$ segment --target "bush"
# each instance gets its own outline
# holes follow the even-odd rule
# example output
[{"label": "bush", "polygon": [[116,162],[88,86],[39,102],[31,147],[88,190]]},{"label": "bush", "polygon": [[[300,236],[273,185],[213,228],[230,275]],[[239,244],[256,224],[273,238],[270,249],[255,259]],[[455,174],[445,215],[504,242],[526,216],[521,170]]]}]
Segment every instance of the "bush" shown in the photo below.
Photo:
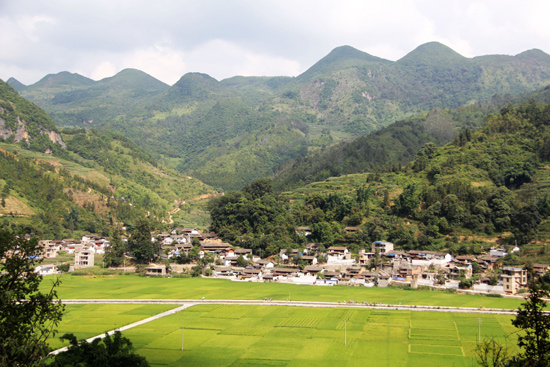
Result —
[{"label": "bush", "polygon": [[61,264],[57,266],[58,271],[64,272],[68,272],[70,267],[70,265],[68,264]]},{"label": "bush", "polygon": [[459,286],[460,289],[468,289],[472,287],[473,285],[473,280],[471,279],[464,279],[460,281]]}]

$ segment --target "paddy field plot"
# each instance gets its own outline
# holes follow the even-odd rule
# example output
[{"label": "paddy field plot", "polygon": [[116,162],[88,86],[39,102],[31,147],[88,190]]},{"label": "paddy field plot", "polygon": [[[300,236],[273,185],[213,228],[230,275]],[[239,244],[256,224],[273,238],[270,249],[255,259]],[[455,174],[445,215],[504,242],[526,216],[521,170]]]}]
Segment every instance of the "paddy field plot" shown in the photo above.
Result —
[{"label": "paddy field plot", "polygon": [[[146,357],[153,366],[367,366],[474,366],[474,351],[478,339],[479,319],[481,319],[481,338],[494,337],[504,341],[506,337],[515,338],[510,316],[494,315],[337,308],[314,308],[271,306],[212,305],[196,305],[180,312],[122,332],[134,343],[138,353]],[[182,326],[184,343],[182,352]],[[133,312],[127,309],[123,314]]]},{"label": "paddy field plot", "polygon": [[[85,277],[66,274],[61,277],[62,283],[57,289],[59,298],[64,299],[200,299],[204,297],[208,299],[227,299],[262,300],[267,297],[276,300],[286,300],[290,297],[293,301],[303,301],[342,302],[352,300],[359,302],[373,302],[389,304],[441,306],[502,308],[515,309],[522,303],[521,299],[500,298],[472,295],[460,295],[435,291],[422,291],[372,287],[374,288],[337,286],[329,287],[289,284],[269,283],[235,282],[219,279],[183,278],[147,278],[130,275],[110,277]],[[50,283],[47,276],[41,286],[45,291]]]}]

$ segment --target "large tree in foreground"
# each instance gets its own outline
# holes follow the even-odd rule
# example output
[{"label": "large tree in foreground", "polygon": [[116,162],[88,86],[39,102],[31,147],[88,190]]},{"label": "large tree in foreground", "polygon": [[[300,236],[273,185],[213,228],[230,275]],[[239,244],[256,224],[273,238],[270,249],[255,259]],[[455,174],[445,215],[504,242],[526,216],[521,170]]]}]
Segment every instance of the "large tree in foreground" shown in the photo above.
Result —
[{"label": "large tree in foreground", "polygon": [[28,240],[15,236],[12,232],[0,229],[0,285],[0,366],[38,366],[47,355],[50,350],[46,340],[56,333],[56,328],[61,319],[64,306],[57,299],[55,287],[59,284],[59,280],[54,281],[49,291],[45,294],[38,290],[43,277],[34,271],[36,265],[42,261],[38,260],[41,250],[36,238]]},{"label": "large tree in foreground", "polygon": [[519,357],[520,363],[518,364],[533,367],[546,367],[550,365],[550,315],[544,311],[548,303],[543,299],[549,297],[550,293],[545,283],[535,280],[531,280],[529,287],[529,294],[524,303],[519,307],[516,317],[512,322],[514,326],[522,330],[518,337],[518,346],[523,349]]}]

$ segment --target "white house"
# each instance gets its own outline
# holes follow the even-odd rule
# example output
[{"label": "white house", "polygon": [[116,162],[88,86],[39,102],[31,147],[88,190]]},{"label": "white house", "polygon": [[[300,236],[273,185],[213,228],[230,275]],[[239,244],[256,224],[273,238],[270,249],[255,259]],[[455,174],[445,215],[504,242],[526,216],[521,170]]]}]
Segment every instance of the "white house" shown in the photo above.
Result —
[{"label": "white house", "polygon": [[44,265],[40,265],[35,268],[35,272],[42,276],[56,274],[57,272],[57,266],[53,264],[46,264]]}]

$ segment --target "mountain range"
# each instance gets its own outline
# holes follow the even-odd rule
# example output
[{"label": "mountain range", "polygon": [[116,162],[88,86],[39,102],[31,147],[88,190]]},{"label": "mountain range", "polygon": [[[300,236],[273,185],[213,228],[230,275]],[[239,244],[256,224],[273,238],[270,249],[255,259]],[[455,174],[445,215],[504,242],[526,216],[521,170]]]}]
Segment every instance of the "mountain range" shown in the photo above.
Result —
[{"label": "mountain range", "polygon": [[[550,83],[550,56],[539,50],[529,50],[515,56],[495,55],[466,58],[441,43],[432,42],[420,46],[395,63],[366,53],[349,46],[337,47],[298,77],[235,77],[219,81],[205,74],[189,72],[173,85],[169,86],[138,70],[126,69],[110,78],[94,81],[80,75],[63,72],[45,77],[33,85],[25,86],[13,78],[7,81],[23,96],[43,108],[59,126],[109,129],[123,134],[151,152],[160,162],[222,190],[238,189],[253,181],[292,166],[291,162],[319,153],[340,142],[349,142],[372,132],[423,113],[430,116],[431,129],[445,132],[445,138],[436,143],[442,144],[452,139],[465,125],[480,126],[479,117],[456,122],[445,112],[432,112],[438,109],[451,109],[481,101],[488,103],[531,92]],[[411,145],[408,156],[416,153]]]}]

